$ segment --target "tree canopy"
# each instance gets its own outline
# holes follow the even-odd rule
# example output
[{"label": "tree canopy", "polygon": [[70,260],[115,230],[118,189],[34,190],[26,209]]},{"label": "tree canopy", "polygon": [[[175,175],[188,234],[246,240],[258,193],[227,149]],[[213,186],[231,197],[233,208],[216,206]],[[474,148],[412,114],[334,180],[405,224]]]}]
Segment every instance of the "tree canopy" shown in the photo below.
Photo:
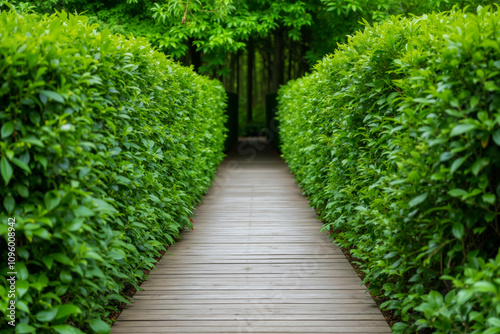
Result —
[{"label": "tree canopy", "polygon": [[[370,24],[382,21],[393,15],[415,15],[450,9],[454,6],[464,7],[490,4],[497,1],[487,0],[438,0],[434,1],[404,0],[314,0],[310,1],[284,0],[279,1],[263,0],[163,0],[156,2],[152,0],[90,0],[86,1],[70,0],[33,0],[27,2],[46,12],[65,9],[69,11],[84,12],[104,28],[108,28],[113,32],[147,37],[154,46],[176,59],[182,60],[191,53],[201,52],[203,64],[198,67],[201,72],[216,75],[229,75],[230,69],[223,66],[227,63],[228,55],[245,51],[249,39],[272,39],[276,32],[282,30],[285,38],[292,42],[290,46],[305,45],[304,53],[299,61],[306,61],[310,66],[335,49],[338,43],[345,42],[347,36],[362,27],[363,21]],[[191,56],[186,62],[192,62]]]},{"label": "tree canopy", "polygon": [[240,104],[247,104],[247,122],[253,121],[252,108],[262,104],[267,93],[274,92],[287,81],[302,76],[317,62],[337,48],[338,44],[346,42],[349,35],[368,24],[372,25],[394,16],[408,16],[448,10],[454,6],[476,10],[477,5],[497,4],[498,0],[302,0],[128,0],[32,0],[24,3],[34,5],[37,11],[48,12],[59,10],[83,12],[102,29],[108,29],[113,33],[146,37],[157,49],[186,65],[192,65],[196,71],[222,80],[226,90],[241,94]]}]

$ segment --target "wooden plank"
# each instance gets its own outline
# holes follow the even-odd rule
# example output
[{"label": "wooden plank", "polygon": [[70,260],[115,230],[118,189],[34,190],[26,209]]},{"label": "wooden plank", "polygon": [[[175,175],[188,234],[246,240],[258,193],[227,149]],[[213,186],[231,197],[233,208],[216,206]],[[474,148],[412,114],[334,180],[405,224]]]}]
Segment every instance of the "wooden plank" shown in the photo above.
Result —
[{"label": "wooden plank", "polygon": [[220,271],[210,272],[200,272],[195,270],[163,271],[156,271],[149,274],[154,275],[155,279],[166,279],[170,278],[181,279],[187,279],[191,277],[198,279],[204,278],[209,279],[220,279],[227,280],[231,278],[237,278],[256,281],[256,279],[261,278],[265,280],[274,278],[275,279],[294,278],[299,279],[303,279],[309,276],[314,275],[315,278],[320,278],[332,280],[333,279],[343,277],[352,277],[352,270],[340,272],[333,270],[306,270],[283,272],[277,270],[269,273],[258,273],[226,272]]},{"label": "wooden plank", "polygon": [[270,320],[279,321],[308,321],[312,324],[317,321],[339,320],[348,321],[384,321],[380,314],[370,314],[366,313],[356,314],[351,313],[345,314],[307,314],[303,315],[295,314],[234,314],[230,313],[220,314],[209,314],[189,313],[184,311],[179,314],[175,314],[169,311],[164,311],[164,313],[159,315],[152,314],[151,311],[137,311],[130,309],[123,311],[118,320],[123,322],[134,321],[142,321],[146,322],[161,321],[201,321],[205,320],[216,321],[266,321]]},{"label": "wooden plank", "polygon": [[344,254],[338,255],[318,254],[314,255],[303,254],[293,255],[288,254],[271,256],[251,254],[240,255],[228,254],[221,256],[201,254],[195,256],[189,255],[184,256],[167,253],[163,259],[162,263],[166,264],[177,259],[191,259],[203,261],[208,260],[220,260],[227,261],[236,260],[253,261],[292,260],[315,261],[320,260],[331,261],[329,260],[335,261],[342,260],[342,262],[345,262],[345,258]]},{"label": "wooden plank", "polygon": [[160,268],[165,267],[169,267],[176,264],[303,264],[309,267],[318,263],[325,263],[330,265],[339,264],[345,265],[345,259],[340,258],[340,256],[336,258],[317,258],[313,257],[309,258],[261,258],[263,259],[253,258],[248,259],[243,257],[242,258],[234,257],[230,258],[216,257],[201,257],[186,255],[179,255],[177,256],[171,256],[168,258],[169,263],[161,266]]},{"label": "wooden plank", "polygon": [[371,315],[376,316],[376,320],[383,320],[378,309],[369,310],[365,309],[355,309],[330,311],[320,310],[308,310],[308,308],[294,309],[284,309],[274,308],[270,312],[260,308],[241,310],[234,310],[229,307],[225,309],[206,309],[200,308],[196,310],[188,309],[169,309],[165,310],[149,309],[148,310],[142,309],[139,311],[134,308],[129,308],[122,313],[119,319],[123,321],[128,320],[142,320],[146,321],[171,320],[190,319],[220,320],[243,319],[252,319],[257,320],[261,319],[278,320],[329,320],[333,316],[338,316],[345,320],[349,320],[352,315],[357,315],[365,317]]},{"label": "wooden plank", "polygon": [[231,322],[233,321],[215,320],[213,321],[202,320],[198,321],[160,321],[156,322],[134,321],[125,322],[119,321],[114,325],[118,327],[125,326],[145,327],[145,328],[162,326],[169,327],[202,327],[230,327],[237,326],[268,327],[298,326],[299,327],[331,327],[335,326],[348,327],[383,327],[387,328],[387,323],[384,321],[368,320],[355,322],[342,320],[318,321],[313,323],[306,321],[275,321],[271,320],[263,321],[254,320]]},{"label": "wooden plank", "polygon": [[[243,333],[247,332],[256,333],[334,333],[368,333],[389,333],[387,326],[381,327],[370,326],[369,328],[363,326],[353,327],[343,327],[339,326],[331,327],[316,327],[312,328],[308,326],[302,327],[295,326],[267,327],[258,327],[242,324],[236,327],[207,327],[203,326],[195,327],[147,327],[148,333]],[[140,333],[144,331],[144,327],[117,327],[114,332],[119,333]]]},{"label": "wooden plank", "polygon": [[153,298],[150,296],[147,298],[135,298],[131,305],[135,307],[146,304],[151,305],[163,305],[167,303],[166,300],[176,301],[171,304],[179,305],[190,304],[198,305],[201,304],[231,304],[229,305],[248,304],[292,304],[296,305],[303,304],[316,304],[320,302],[326,304],[368,304],[372,305],[373,301],[370,297],[353,299],[354,298],[346,298],[342,299],[338,298],[319,299],[315,298],[289,299],[270,298],[266,299],[260,298],[252,298],[254,299],[247,298],[231,299],[227,298],[223,299],[203,299],[199,298],[195,299],[187,299],[183,297],[172,298],[171,296],[161,296],[164,298]]},{"label": "wooden plank", "polygon": [[[364,298],[372,298],[367,294],[361,293],[359,288],[357,289],[330,288],[318,290],[312,289],[304,289],[274,290],[264,289],[246,290],[225,290],[223,294],[220,291],[211,289],[200,290],[195,294],[188,290],[160,291],[141,290],[134,298],[155,298],[149,296],[157,296],[161,298],[168,296],[174,299],[178,298],[185,299],[222,299],[237,298],[260,299],[286,300],[289,299],[295,300],[303,298],[311,298],[318,299],[318,302],[323,302],[323,299],[331,299],[331,300],[347,298],[351,299]],[[364,289],[360,290],[364,292]]]},{"label": "wooden plank", "polygon": [[[322,225],[308,201],[297,187],[286,165],[270,147],[264,145],[253,160],[233,152],[219,167],[217,178],[193,216],[195,230],[183,231],[181,240],[168,249],[168,253],[149,275],[150,280],[143,283],[131,304],[127,306],[112,329],[112,333],[286,333],[390,333],[390,328],[340,249],[330,241],[326,232],[320,232]],[[257,147],[263,142],[251,139],[245,145]]]},{"label": "wooden plank", "polygon": [[[310,303],[306,305],[303,303],[276,303],[255,303],[251,305],[243,303],[205,303],[202,309],[211,311],[218,310],[229,310],[233,312],[249,312],[260,309],[266,312],[275,312],[276,310],[302,313],[305,312],[326,312],[351,311],[351,310],[360,311],[365,310],[369,312],[377,307],[372,303]],[[147,310],[151,309],[158,310],[190,310],[200,312],[200,305],[193,303],[166,303],[162,300],[157,302],[145,301],[138,301],[128,305],[127,308],[132,308],[141,307],[141,310]]]},{"label": "wooden plank", "polygon": [[[221,271],[210,271],[200,272],[194,269],[190,269],[184,270],[180,269],[179,271],[157,271],[149,274],[154,276],[156,281],[163,283],[168,282],[163,280],[169,280],[168,283],[172,284],[176,282],[172,279],[183,280],[186,285],[192,281],[187,281],[191,275],[193,280],[200,280],[202,277],[204,281],[225,281],[230,280],[234,283],[259,282],[266,284],[270,284],[274,281],[287,279],[289,283],[294,284],[300,283],[310,285],[316,283],[321,283],[328,284],[334,281],[338,281],[342,279],[347,279],[351,280],[353,273],[352,269],[346,270],[328,271],[330,270],[318,271],[306,270],[281,272],[280,270],[274,270],[271,272],[253,272],[247,273],[243,272]],[[316,281],[311,281],[307,278],[313,274],[315,277]]]},{"label": "wooden plank", "polygon": [[335,263],[325,263],[321,264],[313,262],[303,262],[298,264],[275,264],[271,263],[251,264],[241,264],[237,263],[229,264],[199,263],[195,265],[179,262],[177,263],[171,263],[157,267],[154,271],[158,271],[164,269],[174,269],[193,268],[193,267],[202,271],[207,270],[213,271],[216,270],[221,270],[248,271],[262,271],[267,272],[274,269],[279,270],[284,272],[292,270],[301,270],[309,268],[319,268],[326,269],[353,270],[349,263],[343,263],[339,262]]}]

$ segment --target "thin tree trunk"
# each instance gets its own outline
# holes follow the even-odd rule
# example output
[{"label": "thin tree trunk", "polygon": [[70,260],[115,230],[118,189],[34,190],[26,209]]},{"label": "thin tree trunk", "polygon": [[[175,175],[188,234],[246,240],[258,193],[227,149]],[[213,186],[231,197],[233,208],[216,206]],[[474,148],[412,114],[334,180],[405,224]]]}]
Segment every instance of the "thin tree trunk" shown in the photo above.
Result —
[{"label": "thin tree trunk", "polygon": [[249,123],[253,120],[252,110],[253,98],[253,78],[254,56],[254,43],[252,38],[249,38],[247,50],[247,109],[246,122]]},{"label": "thin tree trunk", "polygon": [[300,77],[304,75],[309,68],[310,67],[305,55],[307,54],[309,42],[311,41],[311,33],[309,29],[304,29],[303,27],[302,31],[300,43],[299,65],[298,74],[297,72],[297,77]]},{"label": "thin tree trunk", "polygon": [[258,55],[255,51],[254,53],[254,57],[253,76],[253,94],[252,92],[253,100],[253,108],[255,108],[257,106],[258,102],[258,97],[259,85],[257,73],[259,62],[257,58],[258,58]]},{"label": "thin tree trunk", "polygon": [[191,63],[194,67],[194,69],[197,73],[201,65],[201,52],[197,51],[197,49],[195,45],[193,44],[193,40],[194,39],[190,38],[188,44],[189,42],[189,50],[191,58]]},{"label": "thin tree trunk", "polygon": [[261,99],[264,109],[264,111],[266,106],[265,103],[266,103],[265,99],[267,83],[266,82],[266,68],[265,64],[264,57],[263,53],[261,53],[262,63],[262,68],[260,72],[261,80],[261,87],[260,85],[261,90],[260,95],[261,95]]},{"label": "thin tree trunk", "polygon": [[237,60],[236,61],[236,92],[238,95],[239,96],[240,94],[241,88],[240,77],[241,79],[240,70],[240,66],[241,56],[240,58],[241,53],[239,50],[236,56]]},{"label": "thin tree trunk", "polygon": [[227,90],[231,92],[234,92],[235,82],[235,76],[236,58],[237,58],[236,54],[231,54],[229,55],[230,59],[230,70],[229,83],[229,87]]},{"label": "thin tree trunk", "polygon": [[274,54],[272,76],[273,80],[272,81],[272,88],[273,92],[277,91],[282,83],[283,84],[284,65],[283,48],[283,30],[280,26],[280,28],[276,29],[274,35],[275,39],[274,48]]},{"label": "thin tree trunk", "polygon": [[271,88],[271,74],[272,70],[271,63],[271,54],[269,45],[269,36],[265,41],[263,53],[263,63],[265,74],[266,79],[265,81],[266,93],[270,92]]}]

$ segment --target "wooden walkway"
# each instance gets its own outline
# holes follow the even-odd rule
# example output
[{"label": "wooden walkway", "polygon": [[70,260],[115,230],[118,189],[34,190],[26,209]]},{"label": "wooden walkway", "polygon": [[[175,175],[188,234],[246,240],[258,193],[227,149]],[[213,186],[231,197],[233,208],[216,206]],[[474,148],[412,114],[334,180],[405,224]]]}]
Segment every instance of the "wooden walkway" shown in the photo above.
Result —
[{"label": "wooden walkway", "polygon": [[389,327],[358,277],[338,247],[331,243],[326,234],[319,233],[320,224],[313,210],[308,207],[308,200],[300,193],[288,168],[275,150],[258,140],[249,140],[239,144],[239,149],[232,152],[220,167],[217,179],[194,215],[194,230],[182,232],[183,240],[170,247],[166,256],[160,262],[134,298],[134,302],[125,309],[112,329],[111,333],[346,333],[391,333]]}]

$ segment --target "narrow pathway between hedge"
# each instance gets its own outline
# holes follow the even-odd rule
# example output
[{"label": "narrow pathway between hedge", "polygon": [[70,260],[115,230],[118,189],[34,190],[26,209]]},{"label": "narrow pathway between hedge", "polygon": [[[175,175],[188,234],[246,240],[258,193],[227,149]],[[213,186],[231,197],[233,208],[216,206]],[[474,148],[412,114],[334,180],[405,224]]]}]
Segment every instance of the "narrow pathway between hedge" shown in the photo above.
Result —
[{"label": "narrow pathway between hedge", "polygon": [[272,147],[264,145],[262,140],[251,139],[239,144],[229,155],[220,167],[217,179],[194,215],[194,230],[183,232],[183,240],[170,247],[166,256],[160,262],[134,298],[134,302],[125,309],[112,329],[112,333],[351,333],[390,333],[389,326],[361,283],[359,278],[338,247],[330,242],[327,235],[318,233],[321,226],[313,210],[308,207],[308,200],[300,193],[287,166]]}]

